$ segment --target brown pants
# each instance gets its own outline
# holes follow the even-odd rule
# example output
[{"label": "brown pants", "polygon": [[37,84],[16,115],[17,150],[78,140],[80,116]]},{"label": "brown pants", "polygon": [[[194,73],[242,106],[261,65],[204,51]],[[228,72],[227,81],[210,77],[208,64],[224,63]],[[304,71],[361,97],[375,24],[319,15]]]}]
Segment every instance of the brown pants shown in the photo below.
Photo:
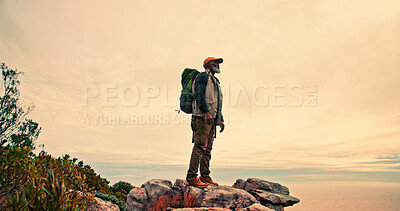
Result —
[{"label": "brown pants", "polygon": [[187,173],[187,179],[191,179],[197,177],[197,173],[200,165],[200,173],[202,177],[209,177],[210,173],[209,166],[210,168],[211,152],[213,144],[215,130],[215,126],[211,125],[205,123],[204,117],[192,116],[191,123],[191,127],[193,132],[193,136],[194,146],[192,150],[191,158],[190,160],[189,169]]}]

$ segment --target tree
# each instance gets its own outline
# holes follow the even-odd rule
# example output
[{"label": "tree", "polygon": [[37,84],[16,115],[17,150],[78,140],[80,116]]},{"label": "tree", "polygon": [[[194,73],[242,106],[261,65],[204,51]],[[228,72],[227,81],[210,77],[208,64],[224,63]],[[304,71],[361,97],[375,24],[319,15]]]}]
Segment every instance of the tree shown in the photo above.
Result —
[{"label": "tree", "polygon": [[121,181],[120,181],[112,186],[112,190],[115,192],[121,192],[125,194],[126,196],[134,187],[134,186],[127,182]]},{"label": "tree", "polygon": [[[94,199],[89,190],[89,186],[86,181],[85,171],[90,167],[75,165],[76,159],[71,160],[69,155],[57,158],[52,157],[43,150],[37,155],[33,154],[34,142],[38,137],[41,130],[38,123],[25,117],[33,110],[33,106],[25,106],[20,102],[19,81],[18,76],[24,73],[19,71],[11,69],[3,63],[0,65],[2,72],[2,87],[0,83],[0,210],[93,210],[95,205]],[[97,186],[107,188],[110,193],[112,189],[105,183],[103,183]],[[99,175],[97,179],[103,181]],[[93,169],[94,176],[96,176]]]},{"label": "tree", "polygon": [[37,123],[30,119],[25,118],[34,108],[33,106],[25,106],[20,101],[20,94],[19,89],[20,82],[18,78],[23,72],[11,69],[3,63],[1,63],[3,86],[0,86],[1,95],[0,96],[0,146],[6,145],[23,147],[26,146],[34,150],[34,142],[39,135],[41,129]]},{"label": "tree", "polygon": [[126,202],[127,195],[129,194],[130,190],[131,190],[135,187],[134,186],[127,182],[121,181],[117,182],[119,183],[114,184],[111,188],[112,192],[113,190],[113,195],[114,195],[120,200],[124,202]]}]

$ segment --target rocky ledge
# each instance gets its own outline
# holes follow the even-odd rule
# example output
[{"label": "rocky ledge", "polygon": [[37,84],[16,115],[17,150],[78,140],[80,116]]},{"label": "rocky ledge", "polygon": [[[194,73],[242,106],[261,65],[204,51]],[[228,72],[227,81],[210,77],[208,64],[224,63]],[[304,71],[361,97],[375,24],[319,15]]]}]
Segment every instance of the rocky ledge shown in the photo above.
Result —
[{"label": "rocky ledge", "polygon": [[209,185],[205,188],[199,188],[191,186],[185,180],[177,179],[173,185],[169,180],[159,179],[155,179],[147,181],[139,188],[135,188],[130,191],[127,197],[127,202],[126,207],[128,211],[203,211],[208,210],[213,211],[231,210],[254,211],[261,211],[268,210],[283,211],[285,206],[291,206],[301,201],[294,197],[289,195],[289,189],[277,183],[271,182],[256,178],[250,178],[246,180],[238,179],[233,186],[223,186],[225,185],[215,186]]}]

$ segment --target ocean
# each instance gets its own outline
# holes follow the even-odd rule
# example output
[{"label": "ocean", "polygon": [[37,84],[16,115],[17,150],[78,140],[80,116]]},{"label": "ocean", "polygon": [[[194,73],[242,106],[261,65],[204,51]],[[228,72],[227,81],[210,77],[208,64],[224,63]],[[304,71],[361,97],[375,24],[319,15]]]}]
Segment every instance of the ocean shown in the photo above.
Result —
[{"label": "ocean", "polygon": [[284,211],[400,211],[400,183],[335,183],[303,184],[291,184],[285,183],[290,190],[290,195],[300,198],[301,202],[291,207],[286,207]]},{"label": "ocean", "polygon": [[[384,211],[400,211],[400,177],[398,182],[341,182],[335,181],[321,182],[283,180],[285,174],[289,176],[292,170],[275,170],[261,170],[213,168],[213,179],[222,185],[227,185],[232,186],[237,178],[246,179],[250,177],[260,178],[272,182],[276,182],[289,188],[291,195],[301,199],[300,203],[285,208],[286,211]],[[92,165],[101,175],[110,180],[112,184],[119,181],[127,181],[138,187],[149,179],[160,178],[167,179],[174,183],[177,177],[183,179],[186,175],[186,166],[156,166],[154,165],[132,166],[101,164],[97,163]]]}]

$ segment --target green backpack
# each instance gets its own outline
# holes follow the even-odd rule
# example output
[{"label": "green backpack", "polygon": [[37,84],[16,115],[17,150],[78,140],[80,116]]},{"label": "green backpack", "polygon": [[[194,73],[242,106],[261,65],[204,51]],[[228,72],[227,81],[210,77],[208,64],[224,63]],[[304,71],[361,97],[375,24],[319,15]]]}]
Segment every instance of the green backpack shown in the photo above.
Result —
[{"label": "green backpack", "polygon": [[185,68],[181,76],[181,81],[182,89],[180,99],[180,109],[186,113],[189,114],[193,112],[192,109],[192,105],[194,98],[192,91],[192,85],[195,79],[200,72],[198,70],[189,68]]}]

